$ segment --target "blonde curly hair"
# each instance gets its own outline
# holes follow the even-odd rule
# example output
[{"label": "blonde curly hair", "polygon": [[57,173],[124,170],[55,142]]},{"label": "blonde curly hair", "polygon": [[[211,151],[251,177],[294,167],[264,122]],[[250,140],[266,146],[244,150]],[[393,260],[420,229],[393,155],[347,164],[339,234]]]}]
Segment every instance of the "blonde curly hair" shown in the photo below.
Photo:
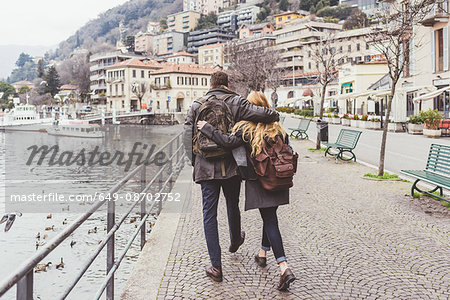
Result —
[{"label": "blonde curly hair", "polygon": [[[252,150],[250,155],[255,156],[261,153],[264,139],[270,139],[274,140],[277,135],[281,134],[285,139],[286,133],[285,131],[279,122],[275,122],[266,124],[262,123],[256,123],[249,121],[239,121],[233,128],[233,132],[240,130],[242,131],[242,137],[245,142],[250,144]],[[272,108],[267,99],[263,93],[258,91],[254,91],[249,94],[247,100],[252,104],[257,106],[261,106],[269,108]]]}]

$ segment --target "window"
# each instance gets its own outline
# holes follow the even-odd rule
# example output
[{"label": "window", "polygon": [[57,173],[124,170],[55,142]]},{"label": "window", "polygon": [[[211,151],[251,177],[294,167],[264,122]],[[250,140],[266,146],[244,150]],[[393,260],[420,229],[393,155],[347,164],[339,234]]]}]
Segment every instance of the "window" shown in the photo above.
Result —
[{"label": "window", "polygon": [[343,47],[341,45],[339,48],[339,53],[342,53],[343,51]]},{"label": "window", "polygon": [[369,44],[367,42],[366,44],[366,50],[369,50],[370,48]]},{"label": "window", "polygon": [[312,66],[310,61],[308,64],[308,67],[311,71]]},{"label": "window", "polygon": [[125,102],[126,101],[122,100],[122,108],[125,108]]},{"label": "window", "polygon": [[436,65],[436,71],[443,71],[444,69],[444,38],[443,29],[438,29],[440,30],[435,31],[436,39],[436,56],[437,60]]},{"label": "window", "polygon": [[355,46],[357,46],[357,51],[360,51],[360,44],[359,43]]},{"label": "window", "polygon": [[287,97],[288,98],[294,98],[294,91],[289,91]]},{"label": "window", "polygon": [[160,101],[157,101],[157,109],[160,109]]},{"label": "window", "polygon": [[164,77],[164,85],[166,85],[166,87],[169,83],[169,78],[171,77]]},{"label": "window", "polygon": [[278,20],[280,23],[282,21],[282,17],[279,17]]},{"label": "window", "polygon": [[115,88],[115,92],[117,96],[118,94],[118,86],[116,83]]},{"label": "window", "polygon": [[169,106],[170,102],[167,100],[166,102],[167,106],[167,110],[169,110]]},{"label": "window", "polygon": [[122,96],[124,93],[124,84],[121,84],[121,86]]},{"label": "window", "polygon": [[151,71],[148,71],[148,78],[151,78]]},{"label": "window", "polygon": [[353,51],[351,49],[351,45],[348,45],[348,52],[349,52]]},{"label": "window", "polygon": [[156,77],[158,78],[155,78],[155,84],[156,86],[160,86],[160,77]]},{"label": "window", "polygon": [[143,70],[141,70],[141,78],[145,78],[145,71]]},{"label": "window", "polygon": [[136,78],[136,70],[133,70],[132,73],[132,77],[135,78]]}]

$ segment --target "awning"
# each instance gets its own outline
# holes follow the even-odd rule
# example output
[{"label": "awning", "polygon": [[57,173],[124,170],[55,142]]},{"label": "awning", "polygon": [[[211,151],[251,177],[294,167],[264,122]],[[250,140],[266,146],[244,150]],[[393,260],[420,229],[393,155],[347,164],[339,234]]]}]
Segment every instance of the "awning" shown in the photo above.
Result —
[{"label": "awning", "polygon": [[415,102],[426,100],[429,100],[442,94],[442,93],[447,91],[450,90],[450,86],[448,87],[442,88],[437,90],[420,96],[415,98],[414,99]]}]

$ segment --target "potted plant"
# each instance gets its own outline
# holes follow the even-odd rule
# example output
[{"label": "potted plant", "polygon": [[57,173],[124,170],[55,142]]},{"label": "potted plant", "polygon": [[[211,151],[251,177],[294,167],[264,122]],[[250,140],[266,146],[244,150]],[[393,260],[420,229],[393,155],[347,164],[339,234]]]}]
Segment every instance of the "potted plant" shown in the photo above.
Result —
[{"label": "potted plant", "polygon": [[394,132],[402,132],[404,131],[403,126],[401,122],[390,122],[388,125],[388,130]]},{"label": "potted plant", "polygon": [[424,124],[423,117],[423,113],[425,113],[421,111],[419,114],[420,115],[412,115],[409,117],[408,126],[408,132],[409,134],[418,135],[423,134]]},{"label": "potted plant", "polygon": [[358,126],[360,128],[368,129],[370,126],[369,122],[368,121],[368,117],[367,115],[363,115],[360,120]]},{"label": "potted plant", "polygon": [[329,123],[331,123],[332,119],[332,117],[330,113],[328,113],[325,117],[324,115],[324,119],[323,117],[324,121],[325,121]]},{"label": "potted plant", "polygon": [[340,119],[338,114],[336,113],[335,112],[332,118],[332,123],[335,124],[339,124],[341,123],[341,119]]},{"label": "potted plant", "polygon": [[375,118],[371,118],[369,121],[370,125],[369,126],[370,129],[379,130],[381,129],[381,123],[379,119]]},{"label": "potted plant", "polygon": [[351,122],[350,122],[352,127],[360,127],[358,126],[359,124],[359,120],[360,120],[358,115],[356,113],[351,120]]},{"label": "potted plant", "polygon": [[341,122],[343,126],[348,126],[352,125],[350,123],[350,116],[348,114],[344,114],[342,118],[341,117]]},{"label": "potted plant", "polygon": [[429,137],[436,138],[441,136],[441,131],[439,128],[440,122],[443,117],[443,115],[436,110],[429,109],[428,111],[424,112],[423,111],[422,117],[424,124],[423,135]]}]

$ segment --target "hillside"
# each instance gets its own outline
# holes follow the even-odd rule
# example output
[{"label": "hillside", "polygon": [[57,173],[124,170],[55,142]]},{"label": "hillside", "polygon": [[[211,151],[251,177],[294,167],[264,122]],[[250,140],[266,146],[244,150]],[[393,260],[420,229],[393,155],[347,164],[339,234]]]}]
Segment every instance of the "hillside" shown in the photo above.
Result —
[{"label": "hillside", "polygon": [[145,31],[148,21],[156,21],[168,15],[182,10],[182,0],[131,0],[123,4],[110,9],[99,15],[99,17],[89,22],[78,30],[74,35],[70,37],[65,41],[61,42],[56,50],[50,54],[50,58],[65,59],[76,47],[91,48],[96,44],[103,43],[115,44],[119,38],[119,23],[122,21],[125,28],[127,28],[127,34],[134,34],[141,30]]}]

